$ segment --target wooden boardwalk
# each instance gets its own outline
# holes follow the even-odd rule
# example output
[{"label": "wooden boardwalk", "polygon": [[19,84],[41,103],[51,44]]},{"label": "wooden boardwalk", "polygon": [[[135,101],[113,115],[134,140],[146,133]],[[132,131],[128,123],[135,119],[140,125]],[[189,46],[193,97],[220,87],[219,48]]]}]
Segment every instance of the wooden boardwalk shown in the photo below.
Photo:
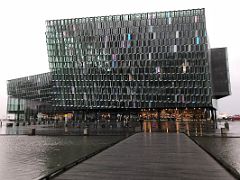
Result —
[{"label": "wooden boardwalk", "polygon": [[119,179],[128,180],[132,179],[137,180],[150,180],[154,179],[171,180],[181,179],[184,180],[188,179],[199,180],[205,179],[214,180],[230,180],[235,178],[230,174],[210,156],[185,135],[184,134],[166,133],[138,133],[93,157],[76,166],[55,178],[58,180],[75,180],[79,179],[86,180],[114,180]]}]

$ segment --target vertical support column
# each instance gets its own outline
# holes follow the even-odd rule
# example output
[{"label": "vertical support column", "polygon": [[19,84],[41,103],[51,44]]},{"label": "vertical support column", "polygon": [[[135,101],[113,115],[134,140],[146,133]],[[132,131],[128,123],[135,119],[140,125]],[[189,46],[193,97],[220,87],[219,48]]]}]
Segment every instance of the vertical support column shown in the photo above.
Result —
[{"label": "vertical support column", "polygon": [[210,109],[210,119],[213,120],[213,109]]},{"label": "vertical support column", "polygon": [[160,112],[159,111],[161,110],[157,109],[157,123],[158,131],[160,132],[161,131],[161,127],[160,122],[161,124],[160,119]]},{"label": "vertical support column", "polygon": [[210,112],[210,122],[211,124],[210,125],[211,129],[215,129],[215,120],[213,110],[211,107]]},{"label": "vertical support column", "polygon": [[87,117],[86,112],[87,111],[83,110],[83,121],[86,122]]},{"label": "vertical support column", "polygon": [[20,125],[19,124],[20,118],[20,98],[18,98],[17,101],[17,119],[16,126]]},{"label": "vertical support column", "polygon": [[214,111],[215,120],[214,118],[215,124],[215,129],[219,128],[218,127],[217,123],[217,119],[216,108]]},{"label": "vertical support column", "polygon": [[73,118],[74,124],[75,124],[77,120],[76,111],[73,110],[72,112],[73,114]]}]

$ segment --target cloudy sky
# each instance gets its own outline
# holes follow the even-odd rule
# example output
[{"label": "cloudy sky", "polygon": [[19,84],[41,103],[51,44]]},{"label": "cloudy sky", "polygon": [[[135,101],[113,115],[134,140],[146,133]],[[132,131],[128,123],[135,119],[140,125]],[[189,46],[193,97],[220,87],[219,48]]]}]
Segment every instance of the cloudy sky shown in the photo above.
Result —
[{"label": "cloudy sky", "polygon": [[0,118],[6,117],[6,105],[7,99],[6,80],[46,72],[48,71],[48,65],[47,52],[45,40],[45,20],[67,18],[76,18],[94,16],[122,14],[145,12],[150,12],[199,8],[206,8],[206,13],[207,29],[211,48],[220,47],[228,47],[228,52],[229,66],[231,83],[232,95],[218,101],[219,112],[226,112],[230,114],[235,114],[240,113],[239,103],[240,101],[240,45],[239,47],[240,39],[240,12],[237,0],[223,1],[215,1],[203,0],[199,1],[185,0],[120,0],[116,1],[112,0],[87,0],[89,1],[71,0],[66,1],[60,0],[43,0],[39,1],[27,0],[6,0],[0,2],[0,15],[1,19],[0,24],[0,51],[1,55],[0,59],[1,63],[0,78]]}]

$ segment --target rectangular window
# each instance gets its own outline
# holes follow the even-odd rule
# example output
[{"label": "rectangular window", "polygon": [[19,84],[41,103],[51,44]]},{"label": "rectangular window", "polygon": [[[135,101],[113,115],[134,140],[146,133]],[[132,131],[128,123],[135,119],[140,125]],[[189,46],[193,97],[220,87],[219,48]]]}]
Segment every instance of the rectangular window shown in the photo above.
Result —
[{"label": "rectangular window", "polygon": [[196,44],[200,44],[200,37],[196,37]]},{"label": "rectangular window", "polygon": [[179,38],[179,31],[176,31],[176,38]]}]

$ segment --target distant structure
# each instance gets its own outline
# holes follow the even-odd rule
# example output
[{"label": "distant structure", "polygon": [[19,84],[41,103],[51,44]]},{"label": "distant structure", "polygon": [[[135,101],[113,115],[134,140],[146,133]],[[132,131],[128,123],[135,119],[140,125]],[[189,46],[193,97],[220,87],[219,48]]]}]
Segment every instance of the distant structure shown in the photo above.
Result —
[{"label": "distant structure", "polygon": [[[82,18],[54,20],[46,21],[47,30],[46,35],[50,73],[22,78],[8,81],[9,104],[8,109],[9,113],[23,114],[16,116],[18,120],[34,115],[30,114],[26,117],[25,112],[16,107],[26,102],[37,102],[35,107],[31,106],[35,115],[40,113],[56,119],[63,119],[70,116],[69,121],[135,121],[140,119],[144,120],[144,131],[158,130],[163,131],[178,131],[179,127],[176,122],[192,122],[198,120],[214,125],[216,117],[216,100],[230,94],[226,48],[209,49],[204,9],[187,10],[131,14]],[[40,108],[42,103],[47,103],[49,112]],[[172,122],[176,125],[170,126],[165,122]],[[27,105],[22,105],[23,109],[27,109]],[[47,81],[43,77],[47,76]],[[15,107],[14,111],[11,107]]]}]

